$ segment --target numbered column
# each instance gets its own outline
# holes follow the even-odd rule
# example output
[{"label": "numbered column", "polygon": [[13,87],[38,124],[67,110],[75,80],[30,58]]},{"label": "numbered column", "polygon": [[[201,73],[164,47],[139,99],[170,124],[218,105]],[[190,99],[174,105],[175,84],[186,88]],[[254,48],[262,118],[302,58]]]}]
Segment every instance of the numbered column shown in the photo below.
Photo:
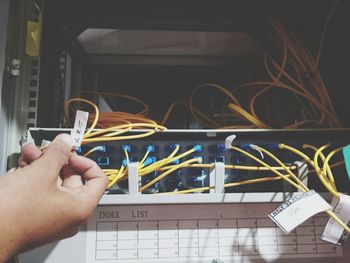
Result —
[{"label": "numbered column", "polygon": [[220,219],[219,221],[218,219],[219,228],[218,232],[219,238],[219,252],[220,256],[230,256],[237,255],[239,254],[238,247],[238,234],[237,223],[237,219]]},{"label": "numbered column", "polygon": [[117,254],[117,258],[120,259],[134,259],[138,258],[138,222],[119,222],[118,225],[118,241],[117,245],[118,247]]},{"label": "numbered column", "polygon": [[158,222],[156,221],[143,221],[138,223],[138,258],[157,258],[158,256]]},{"label": "numbered column", "polygon": [[182,257],[195,257],[199,256],[199,246],[198,225],[198,220],[179,220],[179,256]]},{"label": "numbered column", "polygon": [[218,224],[218,220],[199,220],[198,231],[199,241],[198,239],[199,245],[198,244],[199,249],[199,256],[218,256],[219,254],[219,245]]},{"label": "numbered column", "polygon": [[179,255],[179,236],[178,221],[174,220],[175,221],[159,221],[159,238],[158,242],[159,252],[159,258],[177,258]]},{"label": "numbered column", "polygon": [[333,254],[337,252],[337,246],[328,242],[324,241],[321,239],[320,238],[322,235],[329,218],[328,217],[320,216],[314,218],[315,229],[316,239],[316,244],[317,252],[320,253],[331,253]]},{"label": "numbered column", "polygon": [[239,254],[242,255],[254,255],[259,254],[258,246],[257,227],[257,219],[239,219],[237,220],[238,228],[238,238]]},{"label": "numbered column", "polygon": [[96,229],[96,260],[113,260],[117,259],[117,229],[118,225],[117,222],[97,222]]},{"label": "numbered column", "polygon": [[259,254],[278,255],[279,252],[276,227],[272,220],[268,218],[263,218],[261,219],[257,219],[257,224],[258,228],[257,230],[257,234],[259,249]]},{"label": "numbered column", "polygon": [[300,226],[296,228],[297,241],[298,249],[298,253],[307,254],[312,254],[317,253],[316,240],[314,223],[313,218],[311,218],[306,221]]}]

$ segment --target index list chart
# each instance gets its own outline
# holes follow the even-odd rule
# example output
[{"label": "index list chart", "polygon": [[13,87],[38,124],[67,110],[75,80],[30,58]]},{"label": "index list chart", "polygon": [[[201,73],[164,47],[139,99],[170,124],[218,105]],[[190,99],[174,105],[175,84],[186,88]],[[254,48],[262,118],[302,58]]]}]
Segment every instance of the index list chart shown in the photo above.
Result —
[{"label": "index list chart", "polygon": [[342,248],[320,240],[321,235],[327,222],[328,218],[321,214],[305,222],[288,235],[278,228],[266,215],[278,206],[274,204],[199,204],[191,205],[187,205],[117,206],[106,206],[98,207],[94,215],[88,222],[86,261],[90,263],[114,262],[210,262],[214,259],[230,260],[245,257],[255,259],[272,260],[280,258],[341,257],[342,253]]}]

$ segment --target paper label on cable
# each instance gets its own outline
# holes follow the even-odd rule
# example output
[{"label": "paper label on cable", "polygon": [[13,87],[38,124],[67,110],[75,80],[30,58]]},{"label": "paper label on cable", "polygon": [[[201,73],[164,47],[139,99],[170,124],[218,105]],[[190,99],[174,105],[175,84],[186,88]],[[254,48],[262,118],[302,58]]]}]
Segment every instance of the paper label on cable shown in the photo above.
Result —
[{"label": "paper label on cable", "polygon": [[78,147],[81,145],[86,128],[87,124],[88,118],[89,113],[84,111],[77,110],[76,115],[73,131],[72,129],[71,134],[73,142],[73,147]]},{"label": "paper label on cable", "polygon": [[283,203],[279,207],[269,214],[269,216],[284,232],[288,234],[294,229],[305,221],[309,218],[321,212],[323,212],[332,208],[320,195],[313,190],[298,194],[295,195]]},{"label": "paper label on cable", "polygon": [[[329,218],[327,224],[321,237],[322,240],[330,242],[334,244],[340,245],[347,239],[349,234],[336,222],[335,222],[333,218]],[[349,226],[350,224],[350,196],[342,194],[341,193],[339,199],[334,197],[332,201],[332,206],[334,207],[333,211],[339,218],[342,221]]]}]

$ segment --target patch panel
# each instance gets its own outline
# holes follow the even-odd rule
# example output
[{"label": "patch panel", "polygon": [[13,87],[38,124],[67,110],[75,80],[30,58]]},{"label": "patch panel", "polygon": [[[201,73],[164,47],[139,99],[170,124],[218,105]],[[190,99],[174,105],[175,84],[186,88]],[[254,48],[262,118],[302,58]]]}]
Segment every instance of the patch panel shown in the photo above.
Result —
[{"label": "patch panel", "polygon": [[[274,154],[285,163],[292,164],[296,161],[301,161],[300,157],[278,148],[278,143],[286,143],[304,151],[302,147],[304,143],[311,144],[318,147],[327,143],[331,143],[333,148],[347,143],[350,139],[350,130],[284,131],[260,131],[256,130],[250,131],[235,130],[231,131],[172,131],[160,132],[146,138],[127,141],[115,141],[100,143],[90,143],[81,147],[79,154],[83,155],[95,147],[102,150],[93,152],[89,157],[97,162],[102,168],[115,169],[128,165],[125,154],[124,149],[128,152],[130,163],[142,160],[148,151],[148,155],[144,162],[145,167],[167,157],[179,146],[176,156],[192,149],[196,149],[193,153],[173,161],[170,165],[176,165],[188,160],[200,157],[203,164],[223,163],[225,165],[257,166],[256,162],[246,156],[234,151],[225,150],[225,139],[230,135],[234,134],[238,137],[233,141],[233,144],[272,165],[277,165],[272,159],[265,155],[261,156],[259,152],[252,148],[251,144],[260,145]],[[172,172],[164,178],[151,185],[144,193],[155,193],[179,191],[200,187],[209,187],[211,174],[214,168],[203,168],[185,167]],[[285,192],[285,185],[280,181],[226,188],[225,193]],[[270,171],[259,171],[232,169],[224,168],[224,183],[230,183],[273,175]],[[42,139],[51,140],[59,133],[68,130],[53,130],[31,129],[30,133],[36,144],[40,145]],[[350,189],[350,184],[343,166],[336,168],[336,181],[340,191]],[[114,186],[105,194],[112,195],[123,193],[128,193],[129,189],[128,179],[125,179]],[[144,186],[162,174],[165,171],[158,170],[142,176],[140,180],[140,187]],[[320,192],[325,190],[316,176],[310,175],[308,182],[310,188]],[[341,160],[341,155],[335,156],[334,162]],[[210,191],[204,190],[199,192],[204,194]],[[137,134],[137,131],[131,132]]]}]

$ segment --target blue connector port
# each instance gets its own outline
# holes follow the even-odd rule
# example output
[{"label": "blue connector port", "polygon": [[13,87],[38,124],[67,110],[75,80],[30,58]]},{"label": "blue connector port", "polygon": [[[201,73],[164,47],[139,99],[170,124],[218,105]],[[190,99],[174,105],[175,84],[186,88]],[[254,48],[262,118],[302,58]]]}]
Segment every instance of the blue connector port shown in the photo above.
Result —
[{"label": "blue connector port", "polygon": [[101,166],[106,166],[110,165],[110,158],[108,157],[99,157],[97,161],[98,165]]},{"label": "blue connector port", "polygon": [[224,144],[216,144],[214,145],[209,145],[209,152],[211,153],[215,153],[220,154],[226,152],[226,149]]},{"label": "blue connector port", "polygon": [[225,163],[225,156],[211,156],[210,155],[209,160],[210,163],[219,162]]},{"label": "blue connector port", "polygon": [[123,146],[122,144],[121,149],[122,154],[125,150],[126,151],[129,153],[135,153],[137,151],[137,147],[133,145],[127,144],[124,145]]},{"label": "blue connector port", "polygon": [[187,146],[187,148],[188,150],[193,149],[195,150],[195,152],[199,153],[203,152],[203,145],[197,144],[193,145],[191,145]]},{"label": "blue connector port", "polygon": [[172,162],[171,163],[171,164],[175,164],[175,165],[180,163],[180,161],[181,160],[177,159]]},{"label": "blue connector port", "polygon": [[158,153],[159,149],[160,148],[156,145],[152,144],[149,144],[144,147],[144,151],[146,151],[150,153]]},{"label": "blue connector port", "polygon": [[144,164],[145,166],[155,163],[157,159],[155,156],[149,156],[149,158],[148,156],[144,162]]},{"label": "blue connector port", "polygon": [[179,151],[181,148],[182,147],[178,144],[170,144],[172,145],[167,145],[165,148],[165,152],[168,153],[170,153],[174,151],[177,146],[180,146]]},{"label": "blue connector port", "polygon": [[[130,156],[129,159],[129,163],[134,162],[138,161],[137,160],[134,156]],[[124,158],[122,160],[122,165],[126,167],[128,163],[127,164],[127,160],[128,159]]]}]

